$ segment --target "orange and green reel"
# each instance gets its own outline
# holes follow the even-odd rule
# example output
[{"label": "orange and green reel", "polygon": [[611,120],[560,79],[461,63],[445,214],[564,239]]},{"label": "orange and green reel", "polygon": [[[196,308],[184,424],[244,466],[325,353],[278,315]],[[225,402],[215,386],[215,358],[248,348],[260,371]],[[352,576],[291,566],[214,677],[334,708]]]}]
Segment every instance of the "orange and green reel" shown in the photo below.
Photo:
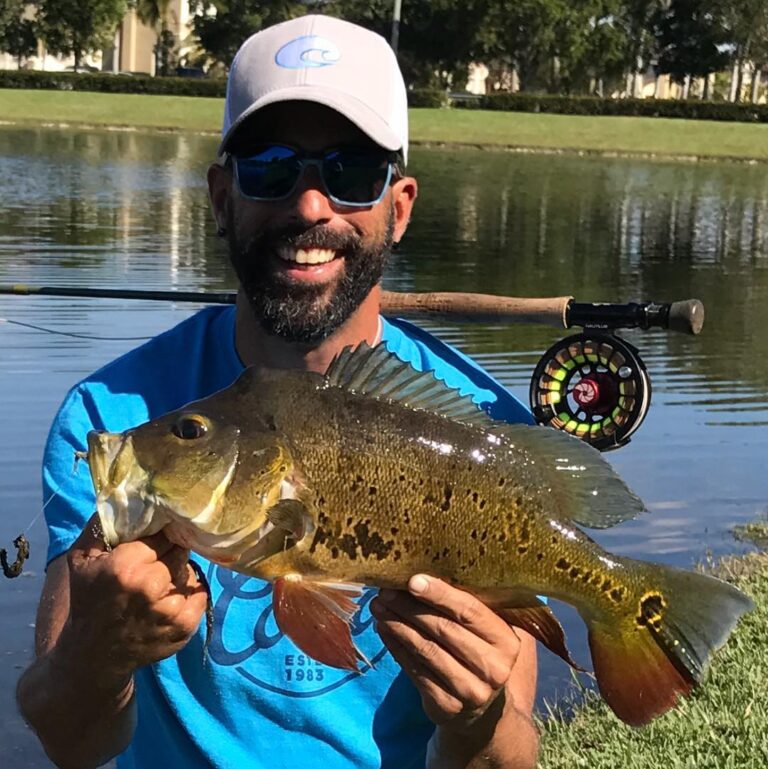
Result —
[{"label": "orange and green reel", "polygon": [[609,334],[586,332],[561,339],[545,353],[533,372],[530,389],[530,403],[536,422],[570,433],[603,451],[624,446],[642,422],[650,405],[651,387],[646,368],[634,347],[619,337]]}]

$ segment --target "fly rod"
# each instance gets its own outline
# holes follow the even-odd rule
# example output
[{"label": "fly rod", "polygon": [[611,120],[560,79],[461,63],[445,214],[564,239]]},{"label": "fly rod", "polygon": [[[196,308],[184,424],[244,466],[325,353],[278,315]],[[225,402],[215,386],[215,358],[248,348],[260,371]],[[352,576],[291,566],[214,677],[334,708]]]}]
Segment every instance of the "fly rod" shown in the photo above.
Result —
[{"label": "fly rod", "polygon": [[[573,297],[527,298],[456,292],[407,293],[383,291],[381,305],[383,314],[409,318],[429,318],[456,322],[505,323],[539,323],[562,328],[582,327],[609,330],[620,328],[663,329],[696,335],[700,332],[704,321],[704,307],[700,300],[692,299],[668,303],[647,302],[618,304],[606,303],[582,303],[573,301]],[[234,304],[236,296],[234,292],[163,291],[50,286],[34,286],[22,284],[0,284],[0,295],[50,296],[92,298],[149,300],[219,304]]]}]

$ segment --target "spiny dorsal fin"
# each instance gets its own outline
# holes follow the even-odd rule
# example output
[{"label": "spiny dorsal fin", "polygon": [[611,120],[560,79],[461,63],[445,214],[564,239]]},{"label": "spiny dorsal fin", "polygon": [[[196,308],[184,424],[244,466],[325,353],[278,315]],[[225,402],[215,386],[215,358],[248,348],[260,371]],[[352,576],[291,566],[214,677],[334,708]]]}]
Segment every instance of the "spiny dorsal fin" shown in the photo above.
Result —
[{"label": "spiny dorsal fin", "polygon": [[354,351],[348,346],[333,360],[325,374],[326,381],[329,385],[374,398],[396,402],[408,408],[429,411],[461,423],[486,428],[498,424],[472,400],[471,396],[465,396],[436,378],[433,372],[419,372],[408,363],[402,361],[382,344],[372,347],[362,342]]},{"label": "spiny dorsal fin", "polygon": [[374,398],[396,402],[408,408],[429,411],[496,436],[523,456],[520,461],[536,463],[542,480],[550,485],[557,502],[559,517],[593,529],[608,528],[646,511],[642,501],[634,495],[597,450],[579,439],[549,427],[505,423],[493,419],[467,396],[461,394],[436,378],[432,372],[420,372],[388,351],[383,344],[372,348],[364,342],[354,350],[346,347],[329,366],[324,378],[329,385]]},{"label": "spiny dorsal fin", "polygon": [[547,427],[495,422],[489,431],[526,456],[528,461],[536,463],[548,482],[557,501],[560,519],[569,520],[589,528],[598,529],[607,528],[635,517],[646,510],[645,505],[628,487],[597,449],[577,438],[566,433]]}]

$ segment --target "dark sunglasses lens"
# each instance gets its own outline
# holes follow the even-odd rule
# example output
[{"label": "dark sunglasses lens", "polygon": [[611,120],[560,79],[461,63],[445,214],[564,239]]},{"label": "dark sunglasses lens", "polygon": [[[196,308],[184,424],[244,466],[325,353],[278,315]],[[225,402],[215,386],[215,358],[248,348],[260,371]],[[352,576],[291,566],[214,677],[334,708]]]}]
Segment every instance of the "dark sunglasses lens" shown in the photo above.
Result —
[{"label": "dark sunglasses lens", "polygon": [[388,177],[389,165],[388,158],[380,153],[360,152],[348,150],[341,150],[327,154],[323,160],[323,177],[329,193],[339,201],[358,204],[374,203],[380,196]]},{"label": "dark sunglasses lens", "polygon": [[267,199],[279,199],[290,194],[301,172],[301,161],[296,152],[289,147],[271,146],[247,157],[236,158],[238,178],[241,191],[244,196]]}]

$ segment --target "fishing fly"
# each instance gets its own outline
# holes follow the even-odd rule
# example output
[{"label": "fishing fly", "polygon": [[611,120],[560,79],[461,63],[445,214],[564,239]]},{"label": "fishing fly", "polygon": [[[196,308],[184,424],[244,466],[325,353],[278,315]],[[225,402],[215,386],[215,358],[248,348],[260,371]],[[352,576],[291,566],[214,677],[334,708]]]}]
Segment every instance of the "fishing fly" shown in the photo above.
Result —
[{"label": "fishing fly", "polygon": [[13,544],[16,549],[16,558],[13,563],[9,563],[6,548],[0,548],[0,564],[6,578],[13,578],[17,577],[22,573],[23,565],[29,557],[30,552],[29,543],[23,533],[13,540]]},{"label": "fishing fly", "polygon": [[[16,550],[16,557],[12,564],[8,559],[8,551],[4,548],[0,548],[0,566],[5,577],[9,579],[15,578],[22,574],[24,563],[29,559],[30,553],[30,545],[25,533],[23,532],[13,540],[13,545]],[[35,525],[47,507],[59,493],[59,487],[57,487],[26,528],[27,532]],[[78,460],[87,456],[85,452],[76,452],[75,461],[73,467],[73,476],[77,471]]]}]

